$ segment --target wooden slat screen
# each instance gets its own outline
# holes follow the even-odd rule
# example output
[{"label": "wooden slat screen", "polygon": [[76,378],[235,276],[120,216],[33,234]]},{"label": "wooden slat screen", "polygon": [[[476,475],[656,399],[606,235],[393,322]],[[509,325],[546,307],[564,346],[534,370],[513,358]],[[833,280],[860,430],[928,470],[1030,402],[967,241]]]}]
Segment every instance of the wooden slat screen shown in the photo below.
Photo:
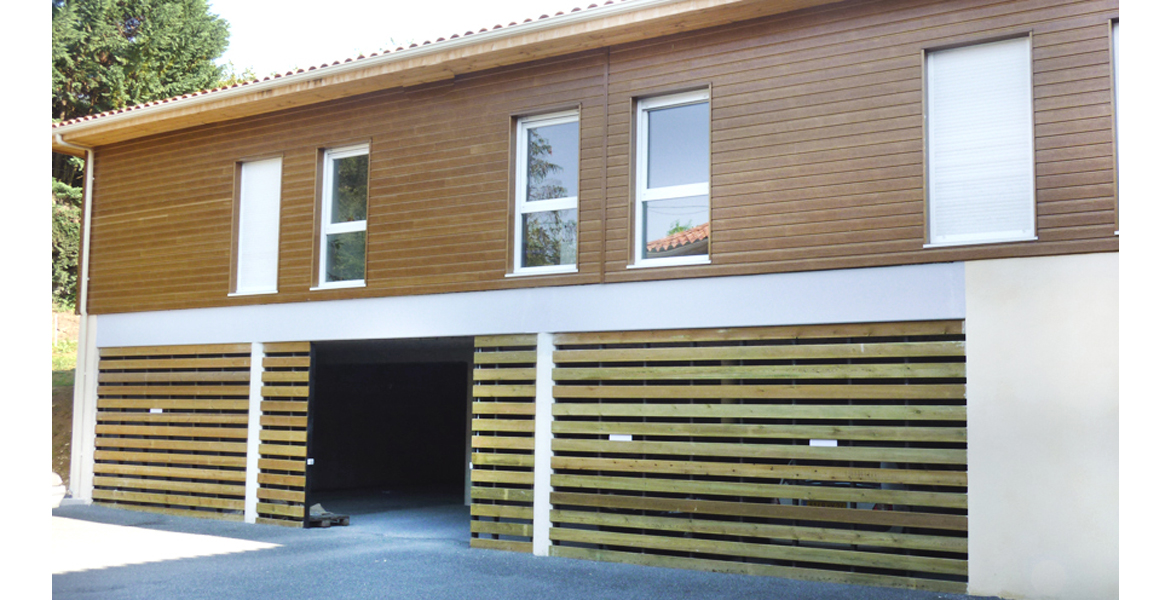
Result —
[{"label": "wooden slat screen", "polygon": [[309,342],[265,343],[263,359],[260,448],[258,488],[257,522],[297,527],[304,527],[306,514],[306,469],[311,358]]},{"label": "wooden slat screen", "polygon": [[96,502],[133,510],[243,521],[245,502],[246,451],[251,344],[211,345],[104,348],[100,349],[93,498]]},{"label": "wooden slat screen", "polygon": [[965,352],[962,321],[558,335],[555,341],[551,554],[560,556],[859,584],[966,592],[967,572]]},{"label": "wooden slat screen", "polygon": [[471,547],[532,553],[533,495],[536,335],[515,335],[511,336],[483,336],[476,338],[473,396],[471,497]]}]

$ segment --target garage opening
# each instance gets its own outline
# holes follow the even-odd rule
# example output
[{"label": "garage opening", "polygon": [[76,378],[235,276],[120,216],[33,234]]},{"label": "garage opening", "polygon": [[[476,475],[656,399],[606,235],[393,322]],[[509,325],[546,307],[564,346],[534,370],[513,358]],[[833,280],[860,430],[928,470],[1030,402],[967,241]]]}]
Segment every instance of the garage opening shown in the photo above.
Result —
[{"label": "garage opening", "polygon": [[329,513],[349,515],[351,524],[396,528],[407,526],[443,528],[430,534],[466,539],[468,523],[468,475],[471,365],[474,351],[472,338],[446,338],[438,339],[314,342],[314,367],[308,437],[307,506],[316,504]]}]

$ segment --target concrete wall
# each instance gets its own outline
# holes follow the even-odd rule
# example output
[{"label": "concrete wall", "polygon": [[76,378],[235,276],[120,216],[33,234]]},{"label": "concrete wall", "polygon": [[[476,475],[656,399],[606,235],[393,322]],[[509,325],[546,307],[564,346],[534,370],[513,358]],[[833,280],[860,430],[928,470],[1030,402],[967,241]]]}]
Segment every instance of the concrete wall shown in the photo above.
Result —
[{"label": "concrete wall", "polygon": [[970,593],[1015,598],[1116,599],[1119,585],[1119,254],[1104,254],[972,262],[966,263],[969,433]]}]

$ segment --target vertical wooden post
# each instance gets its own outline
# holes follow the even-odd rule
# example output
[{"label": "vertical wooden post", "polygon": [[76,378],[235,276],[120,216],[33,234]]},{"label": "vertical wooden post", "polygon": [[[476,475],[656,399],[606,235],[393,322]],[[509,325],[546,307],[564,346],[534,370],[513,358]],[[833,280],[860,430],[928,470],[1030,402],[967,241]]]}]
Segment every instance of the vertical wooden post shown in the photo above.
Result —
[{"label": "vertical wooden post", "polygon": [[250,365],[250,377],[246,456],[245,503],[244,520],[248,523],[255,523],[258,517],[257,506],[258,501],[260,440],[262,407],[261,408],[263,383],[262,381],[264,353],[263,343],[252,342]]},{"label": "vertical wooden post", "polygon": [[551,333],[539,333],[537,337],[536,376],[535,384],[534,451],[533,553],[538,556],[549,556],[551,520],[551,472],[552,410],[553,338]]}]

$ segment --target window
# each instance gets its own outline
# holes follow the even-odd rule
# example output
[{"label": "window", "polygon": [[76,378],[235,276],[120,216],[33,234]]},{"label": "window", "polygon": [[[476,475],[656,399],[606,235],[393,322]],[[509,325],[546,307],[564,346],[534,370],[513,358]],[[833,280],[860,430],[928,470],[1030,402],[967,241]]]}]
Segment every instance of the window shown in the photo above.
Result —
[{"label": "window", "polygon": [[318,287],[340,287],[364,285],[365,270],[368,169],[368,144],[328,150],[324,154],[324,170],[322,184],[322,205]]},{"label": "window", "polygon": [[514,274],[564,273],[576,271],[577,253],[579,154],[579,116],[577,110],[522,119],[518,121],[517,137],[515,235]]},{"label": "window", "polygon": [[280,220],[281,176],[282,162],[280,158],[238,163],[238,180],[236,257],[233,293],[242,295],[249,294],[275,293],[277,289]]},{"label": "window", "polygon": [[710,126],[709,91],[702,90],[693,92],[643,99],[637,104],[635,221],[634,234],[634,266],[659,266],[708,263],[709,220]]},{"label": "window", "polygon": [[1030,39],[1022,38],[929,52],[926,57],[927,200],[929,245],[950,245],[1017,241],[1035,239],[1033,120]]}]

